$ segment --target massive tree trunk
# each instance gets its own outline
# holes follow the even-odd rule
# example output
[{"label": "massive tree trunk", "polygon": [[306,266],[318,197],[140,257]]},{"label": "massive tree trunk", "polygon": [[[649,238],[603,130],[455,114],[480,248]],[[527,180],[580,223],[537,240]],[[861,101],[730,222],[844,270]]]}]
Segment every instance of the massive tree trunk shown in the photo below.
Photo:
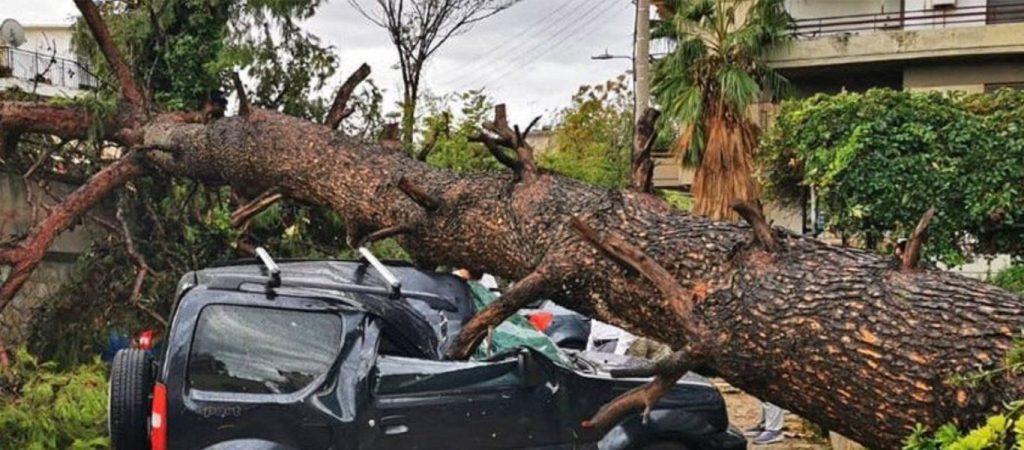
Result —
[{"label": "massive tree trunk", "polygon": [[[501,113],[484,127],[498,135],[484,141],[511,170],[507,175],[462,175],[429,167],[401,152],[353,140],[325,126],[265,110],[246,108],[247,115],[197,123],[189,115],[149,113],[127,95],[128,110],[107,128],[108,137],[138,150],[139,157],[152,168],[208,182],[277,192],[290,199],[332,207],[348,221],[352,242],[395,234],[406,249],[423,264],[470,266],[519,282],[495,307],[468,324],[451,356],[461,356],[496,322],[523,302],[545,295],[568,307],[668,344],[694,358],[685,366],[716,373],[738,387],[875,448],[895,448],[916,423],[934,426],[954,419],[968,423],[1024,394],[1020,381],[1007,375],[972,390],[950,385],[949,378],[976,368],[999,366],[1024,322],[1024,298],[954,274],[913,268],[889,257],[833,246],[768,228],[753,208],[737,208],[754,226],[717,222],[675,211],[650,194],[602,189],[536,170],[522,133],[511,131]],[[22,119],[41,110],[16,104],[0,104],[0,132],[80,133],[80,127]],[[500,143],[517,150],[517,159],[505,154]],[[82,116],[80,112],[65,110],[51,117]]]}]

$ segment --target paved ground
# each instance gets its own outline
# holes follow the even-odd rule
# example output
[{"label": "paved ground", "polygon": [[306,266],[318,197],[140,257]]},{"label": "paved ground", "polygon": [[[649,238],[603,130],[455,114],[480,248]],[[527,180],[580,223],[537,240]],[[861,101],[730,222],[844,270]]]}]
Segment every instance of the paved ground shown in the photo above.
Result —
[{"label": "paved ground", "polygon": [[[826,440],[814,435],[803,420],[793,414],[787,414],[786,421],[786,440],[781,443],[765,446],[755,446],[751,444],[748,448],[762,450],[823,450],[831,448]],[[742,429],[750,428],[760,421],[760,402],[756,399],[729,385],[717,379],[716,384],[722,392],[726,402],[731,423]]]}]

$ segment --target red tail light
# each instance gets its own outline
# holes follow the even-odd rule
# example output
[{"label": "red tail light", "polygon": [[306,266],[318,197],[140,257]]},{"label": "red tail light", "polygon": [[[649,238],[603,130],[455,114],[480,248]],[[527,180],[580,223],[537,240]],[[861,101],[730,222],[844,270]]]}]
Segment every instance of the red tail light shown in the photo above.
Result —
[{"label": "red tail light", "polygon": [[166,388],[164,384],[160,383],[156,383],[153,390],[152,409],[150,419],[150,434],[151,450],[166,450],[167,444],[167,405]]},{"label": "red tail light", "polygon": [[528,318],[529,322],[538,330],[542,332],[546,330],[551,324],[553,320],[553,313],[545,311],[540,311],[530,315]]}]

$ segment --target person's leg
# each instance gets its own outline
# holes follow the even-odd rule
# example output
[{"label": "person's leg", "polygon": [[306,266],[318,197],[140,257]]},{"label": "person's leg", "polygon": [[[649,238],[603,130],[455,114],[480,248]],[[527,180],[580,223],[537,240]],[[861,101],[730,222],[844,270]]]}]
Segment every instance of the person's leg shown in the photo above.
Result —
[{"label": "person's leg", "polygon": [[762,445],[780,442],[784,439],[782,431],[784,420],[785,411],[770,403],[762,402],[762,416],[764,431],[753,440],[753,444]]},{"label": "person's leg", "polygon": [[773,404],[766,402],[762,402],[762,409],[764,430],[769,431],[782,431],[784,421],[785,411],[779,407]]}]

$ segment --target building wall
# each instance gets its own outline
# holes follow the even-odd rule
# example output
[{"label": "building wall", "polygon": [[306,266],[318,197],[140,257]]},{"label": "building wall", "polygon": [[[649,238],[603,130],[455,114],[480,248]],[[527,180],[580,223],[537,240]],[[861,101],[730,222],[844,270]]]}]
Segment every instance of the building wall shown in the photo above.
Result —
[{"label": "building wall", "polygon": [[873,14],[887,12],[898,12],[900,8],[900,0],[844,0],[840,1],[830,0],[785,0],[785,7],[796,20],[802,19],[825,18],[866,14]]},{"label": "building wall", "polygon": [[20,49],[50,55],[55,53],[58,58],[77,59],[78,55],[74,50],[72,43],[72,38],[73,32],[70,25],[24,25],[26,39],[26,43],[17,48]]},{"label": "building wall", "polygon": [[[57,292],[71,277],[75,260],[80,253],[87,249],[90,242],[99,234],[98,230],[84,226],[79,226],[61,234],[50,248],[44,260],[10,304],[0,314],[0,334],[7,345],[17,345],[26,338],[36,307]],[[33,218],[33,209],[29,202],[30,198],[38,204],[47,195],[32,184],[28,188],[20,176],[6,172],[0,172],[0,237],[25,234],[45,211],[39,209]],[[51,182],[51,187],[57,195],[65,195],[72,188]],[[0,279],[6,279],[10,269],[4,266],[0,271]]]},{"label": "building wall", "polygon": [[952,62],[920,65],[907,67],[904,72],[904,88],[913,91],[927,91],[931,90],[946,91],[961,91],[973,93],[984,92],[986,83],[1024,83],[1024,61],[1006,61],[1004,62],[988,62],[958,63]]}]

